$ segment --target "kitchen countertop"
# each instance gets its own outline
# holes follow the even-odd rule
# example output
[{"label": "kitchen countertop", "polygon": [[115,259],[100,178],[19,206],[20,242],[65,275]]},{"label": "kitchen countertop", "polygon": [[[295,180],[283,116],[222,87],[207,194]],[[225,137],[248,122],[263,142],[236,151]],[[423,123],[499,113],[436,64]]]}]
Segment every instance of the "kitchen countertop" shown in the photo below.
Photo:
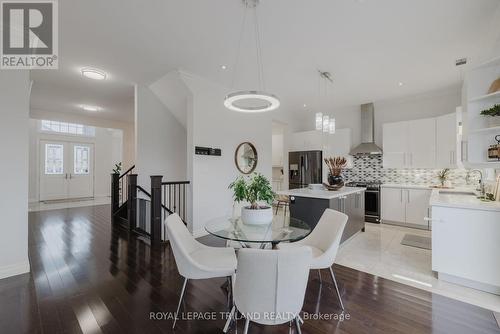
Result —
[{"label": "kitchen countertop", "polygon": [[367,188],[357,187],[344,187],[337,191],[319,190],[312,190],[307,188],[295,189],[279,191],[277,193],[278,195],[282,195],[313,198],[324,199],[331,199],[356,193],[365,191]]},{"label": "kitchen countertop", "polygon": [[[477,193],[478,192],[469,188],[455,188],[453,189],[434,189],[431,194],[430,201],[430,206],[457,208],[491,211],[496,211],[500,212],[500,201],[483,201],[477,198]],[[474,192],[476,195],[453,194],[453,192]],[[439,192],[445,191],[450,193],[445,194]]]},{"label": "kitchen countertop", "polygon": [[402,184],[394,183],[383,183],[382,185],[381,183],[381,188],[396,188],[415,189],[443,189],[441,188],[435,188],[431,185],[425,184],[416,184],[400,183]]}]

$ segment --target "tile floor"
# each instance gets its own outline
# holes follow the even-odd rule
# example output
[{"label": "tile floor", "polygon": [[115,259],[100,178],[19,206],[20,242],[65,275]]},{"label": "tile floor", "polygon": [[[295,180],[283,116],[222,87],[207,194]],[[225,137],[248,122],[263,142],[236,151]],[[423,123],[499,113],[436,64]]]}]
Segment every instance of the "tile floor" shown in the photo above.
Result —
[{"label": "tile floor", "polygon": [[31,212],[50,210],[59,209],[64,209],[69,208],[90,206],[99,205],[110,204],[110,197],[94,197],[96,198],[77,201],[72,201],[51,203],[37,202],[33,202],[29,203],[28,207],[28,211]]},{"label": "tile floor", "polygon": [[500,313],[500,296],[438,280],[431,269],[431,251],[414,247],[401,245],[401,241],[406,233],[426,236],[430,236],[430,231],[421,230],[382,224],[374,224],[366,223],[366,232],[356,235],[341,246],[337,258],[336,263],[388,279],[419,288],[495,311]]}]

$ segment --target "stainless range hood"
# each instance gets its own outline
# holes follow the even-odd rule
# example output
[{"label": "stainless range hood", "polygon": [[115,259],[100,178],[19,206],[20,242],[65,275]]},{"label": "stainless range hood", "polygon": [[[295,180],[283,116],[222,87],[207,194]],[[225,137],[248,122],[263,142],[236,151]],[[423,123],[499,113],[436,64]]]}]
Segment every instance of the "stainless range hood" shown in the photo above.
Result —
[{"label": "stainless range hood", "polygon": [[374,105],[375,104],[371,103],[361,105],[361,135],[362,143],[350,151],[349,155],[378,155],[382,154],[382,149],[375,144],[374,139]]}]

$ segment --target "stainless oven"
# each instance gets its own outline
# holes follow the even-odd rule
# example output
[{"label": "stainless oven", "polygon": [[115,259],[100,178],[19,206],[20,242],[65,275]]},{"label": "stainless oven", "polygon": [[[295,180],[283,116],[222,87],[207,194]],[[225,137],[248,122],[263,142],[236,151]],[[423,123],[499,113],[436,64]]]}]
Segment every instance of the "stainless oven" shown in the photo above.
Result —
[{"label": "stainless oven", "polygon": [[347,186],[364,187],[368,190],[365,191],[365,222],[380,223],[380,182],[351,182],[347,184]]}]

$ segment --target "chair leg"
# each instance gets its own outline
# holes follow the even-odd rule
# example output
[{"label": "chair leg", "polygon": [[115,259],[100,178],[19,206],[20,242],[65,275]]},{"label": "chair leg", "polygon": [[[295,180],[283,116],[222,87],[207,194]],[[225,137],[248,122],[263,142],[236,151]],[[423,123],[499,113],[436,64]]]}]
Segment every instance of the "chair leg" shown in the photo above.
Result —
[{"label": "chair leg", "polygon": [[227,332],[229,328],[233,318],[236,310],[235,306],[233,306],[230,313],[223,330],[223,333],[227,333]]},{"label": "chair leg", "polygon": [[318,269],[318,273],[320,285],[322,285],[322,278],[321,271],[322,270]]},{"label": "chair leg", "polygon": [[344,310],[344,306],[342,300],[338,287],[337,282],[334,275],[332,267],[329,268],[331,276],[335,286],[338,297],[342,310]]},{"label": "chair leg", "polygon": [[176,323],[178,316],[182,302],[182,301],[184,297],[186,287],[188,280],[189,279],[185,278],[181,292],[181,293],[177,309],[175,316],[174,322],[172,327],[174,330]]},{"label": "chair leg", "polygon": [[298,317],[296,317],[295,320],[296,329],[298,334],[302,334],[301,333],[300,323]]},{"label": "chair leg", "polygon": [[246,334],[248,333],[248,331],[250,320],[247,318],[245,322],[244,331],[243,333]]}]

